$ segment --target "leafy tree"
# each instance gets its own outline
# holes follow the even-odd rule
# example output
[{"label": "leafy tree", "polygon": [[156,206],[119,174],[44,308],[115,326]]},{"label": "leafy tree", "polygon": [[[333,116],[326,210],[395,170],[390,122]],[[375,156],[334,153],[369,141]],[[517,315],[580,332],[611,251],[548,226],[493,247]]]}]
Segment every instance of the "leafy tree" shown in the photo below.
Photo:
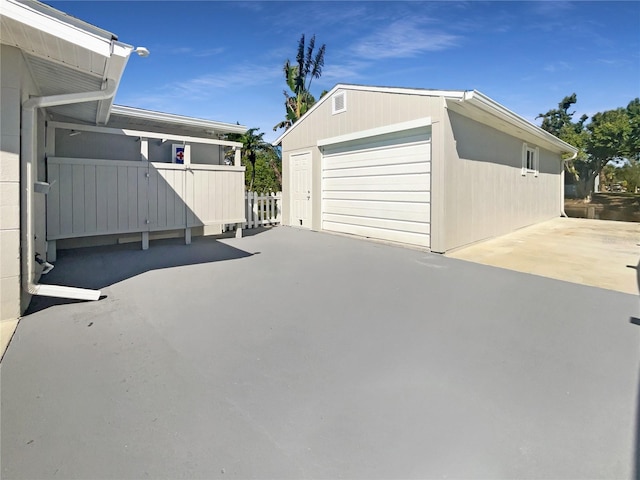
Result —
[{"label": "leafy tree", "polygon": [[563,134],[570,133],[566,130],[572,130],[578,133],[581,131],[584,123],[589,117],[584,114],[578,122],[574,123],[572,119],[575,112],[569,113],[568,109],[577,102],[577,96],[574,92],[572,95],[563,98],[559,104],[557,109],[553,109],[543,114],[539,114],[535,119],[542,118],[541,128],[549,132],[558,137]]},{"label": "leafy tree", "polygon": [[636,98],[628,104],[627,109],[626,109],[630,124],[629,139],[628,139],[626,155],[629,160],[633,162],[640,162],[640,98]]},{"label": "leafy tree", "polygon": [[275,173],[272,164],[274,160],[272,156],[266,152],[259,152],[256,159],[255,167],[249,164],[247,166],[247,170],[248,176],[254,178],[252,188],[249,190],[261,193],[277,192],[281,190],[281,180]]},{"label": "leafy tree", "polygon": [[615,182],[623,184],[626,188],[627,192],[635,193],[640,186],[640,162],[635,162],[633,163],[628,163],[620,167],[614,167],[616,170]]},{"label": "leafy tree", "polygon": [[606,165],[610,162],[625,158],[631,158],[639,156],[637,147],[638,141],[636,133],[634,138],[634,119],[638,118],[637,114],[640,109],[640,102],[632,101],[626,109],[620,108],[598,113],[593,116],[588,124],[584,124],[588,118],[585,114],[577,122],[573,122],[572,118],[575,112],[569,112],[569,108],[578,101],[575,93],[570,96],[564,98],[559,104],[557,109],[553,109],[544,114],[540,114],[537,118],[542,118],[541,128],[555,135],[561,139],[579,148],[578,156],[567,164],[567,168],[574,176],[577,181],[578,194],[583,197],[588,197],[592,192],[595,179]]},{"label": "leafy tree", "polygon": [[285,99],[285,120],[277,124],[273,129],[275,131],[281,128],[289,129],[305,112],[314,105],[316,101],[310,90],[313,78],[320,78],[324,64],[324,58],[326,47],[324,43],[314,55],[315,43],[315,35],[310,38],[308,45],[305,45],[305,36],[303,33],[299,41],[296,59],[296,64],[292,64],[288,58],[283,67],[283,71],[287,85],[293,94],[292,96],[285,89],[283,92]]},{"label": "leafy tree", "polygon": [[245,165],[249,182],[246,186],[249,191],[257,191],[261,192],[270,191],[280,191],[282,182],[281,175],[281,161],[279,158],[278,151],[269,143],[263,140],[264,132],[258,133],[259,128],[250,128],[247,132],[240,134],[229,134],[228,139],[232,141],[242,142],[243,146],[241,152],[241,161]]}]

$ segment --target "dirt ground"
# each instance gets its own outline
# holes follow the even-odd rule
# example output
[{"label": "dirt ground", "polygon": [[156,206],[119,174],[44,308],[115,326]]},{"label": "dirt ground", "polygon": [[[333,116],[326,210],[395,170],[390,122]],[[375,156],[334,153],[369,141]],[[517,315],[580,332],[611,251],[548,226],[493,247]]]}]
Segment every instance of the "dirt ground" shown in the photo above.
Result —
[{"label": "dirt ground", "polygon": [[640,222],[640,194],[624,193],[598,193],[593,195],[591,202],[587,203],[582,199],[565,199],[565,211],[569,217],[580,218],[588,218],[632,222]]}]

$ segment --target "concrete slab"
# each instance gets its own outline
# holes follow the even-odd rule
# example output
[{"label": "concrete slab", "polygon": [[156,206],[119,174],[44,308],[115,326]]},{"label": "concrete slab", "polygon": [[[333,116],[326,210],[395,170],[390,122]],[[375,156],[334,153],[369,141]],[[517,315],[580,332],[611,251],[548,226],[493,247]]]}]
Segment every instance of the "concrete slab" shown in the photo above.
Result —
[{"label": "concrete slab", "polygon": [[640,282],[640,232],[640,223],[568,218],[558,218],[522,229],[512,233],[472,245],[447,254],[450,257],[591,286],[609,289],[631,294],[638,294]]},{"label": "concrete slab", "polygon": [[180,240],[152,242],[147,252],[125,245],[116,248],[63,251],[47,282],[102,289],[107,298],[93,303],[40,303],[22,320],[1,364],[1,478],[238,478],[630,478],[637,465],[637,402],[640,356],[640,327],[628,319],[640,316],[638,297],[453,259],[433,254],[331,235],[280,227],[254,236],[220,241],[197,238],[187,247]]},{"label": "concrete slab", "polygon": [[1,359],[17,327],[18,319],[11,319],[0,322],[0,359]]}]

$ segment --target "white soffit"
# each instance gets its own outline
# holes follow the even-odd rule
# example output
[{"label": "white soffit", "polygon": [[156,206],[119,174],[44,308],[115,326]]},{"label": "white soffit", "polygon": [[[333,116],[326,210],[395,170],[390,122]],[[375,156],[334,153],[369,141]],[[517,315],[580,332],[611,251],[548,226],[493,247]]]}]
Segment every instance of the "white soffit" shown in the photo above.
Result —
[{"label": "white soffit", "polygon": [[462,100],[447,99],[447,108],[484,124],[544,147],[558,153],[573,153],[578,152],[576,148],[545,131],[478,91],[468,91]]},{"label": "white soffit", "polygon": [[[0,43],[19,48],[23,52],[25,59],[40,95],[51,95],[95,91],[102,89],[107,78],[119,83],[133,47],[117,41],[115,35],[39,2],[30,0],[0,0]],[[56,115],[99,124],[107,123],[113,99],[47,108],[48,112]]]},{"label": "white soffit", "polygon": [[[74,68],[101,75],[104,71],[106,58],[111,55],[111,40],[116,37],[108,33],[98,34],[99,29],[56,10],[35,2],[19,2],[15,0],[0,0],[1,9],[0,26],[0,39],[1,43],[18,47],[27,53],[60,62]],[[69,23],[70,19],[74,20],[77,25]]]}]

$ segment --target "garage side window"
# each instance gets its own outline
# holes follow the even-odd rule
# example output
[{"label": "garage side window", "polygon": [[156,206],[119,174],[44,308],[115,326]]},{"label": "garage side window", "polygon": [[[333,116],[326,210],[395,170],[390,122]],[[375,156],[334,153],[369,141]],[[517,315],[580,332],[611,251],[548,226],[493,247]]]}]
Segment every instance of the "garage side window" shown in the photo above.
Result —
[{"label": "garage side window", "polygon": [[339,92],[332,97],[332,114],[334,115],[340,113],[345,112],[347,108],[347,103],[346,92]]},{"label": "garage side window", "polygon": [[522,175],[525,176],[528,174],[533,174],[534,176],[538,176],[539,170],[539,148],[528,145],[524,142],[522,150]]}]

